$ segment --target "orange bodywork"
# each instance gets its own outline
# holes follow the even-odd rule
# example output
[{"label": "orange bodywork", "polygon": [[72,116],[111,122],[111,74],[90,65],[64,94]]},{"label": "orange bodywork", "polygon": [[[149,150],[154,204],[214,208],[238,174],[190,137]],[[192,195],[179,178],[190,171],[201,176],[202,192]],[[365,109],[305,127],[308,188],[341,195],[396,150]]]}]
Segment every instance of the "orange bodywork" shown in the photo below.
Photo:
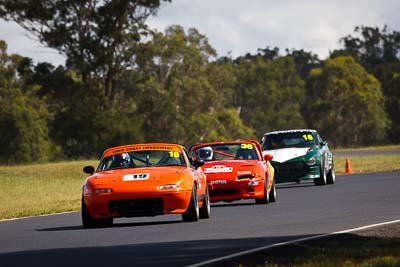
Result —
[{"label": "orange bodywork", "polygon": [[[195,168],[191,165],[186,152],[182,146],[174,144],[160,143],[128,145],[110,148],[105,151],[100,159],[100,163],[95,172],[87,178],[83,186],[82,199],[91,217],[95,219],[102,219],[124,217],[153,216],[167,214],[180,214],[185,212],[188,208],[194,186],[196,190],[198,205],[201,209],[206,192],[206,177],[201,168]],[[125,153],[130,155],[130,164],[123,167],[112,168],[111,161],[115,157]],[[178,161],[180,165],[172,165],[162,158],[151,159],[149,155],[165,151],[166,156],[171,155],[171,159]]]},{"label": "orange bodywork", "polygon": [[[201,155],[200,150],[206,148],[211,148],[213,152],[213,156],[206,159],[202,168],[207,177],[207,183],[211,202],[215,202],[224,201],[229,202],[242,199],[260,199],[264,198],[266,193],[269,193],[274,185],[274,170],[269,161],[262,157],[262,152],[261,147],[257,141],[250,140],[244,141],[218,142],[198,144],[190,148],[189,155],[195,158]],[[241,147],[250,152],[252,157],[244,158],[237,156]]]}]

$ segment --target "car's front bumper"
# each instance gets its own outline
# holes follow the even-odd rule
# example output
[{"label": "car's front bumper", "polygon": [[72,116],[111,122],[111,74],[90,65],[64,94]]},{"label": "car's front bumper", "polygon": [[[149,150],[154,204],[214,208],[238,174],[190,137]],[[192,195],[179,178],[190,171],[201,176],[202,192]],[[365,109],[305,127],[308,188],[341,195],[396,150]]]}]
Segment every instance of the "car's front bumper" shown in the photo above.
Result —
[{"label": "car's front bumper", "polygon": [[271,162],[271,163],[275,170],[275,182],[278,183],[293,182],[297,182],[303,180],[314,179],[320,177],[320,169],[319,164],[312,165],[308,165],[303,161],[297,161],[293,162],[283,162],[285,163]]},{"label": "car's front bumper", "polygon": [[224,201],[229,202],[242,199],[249,199],[260,198],[264,197],[264,181],[255,177],[254,179],[245,179],[230,181],[229,180],[224,184],[211,184],[211,181],[207,181],[210,183],[208,185],[210,202],[215,202]]},{"label": "car's front bumper", "polygon": [[121,191],[96,195],[85,195],[84,200],[90,215],[94,218],[100,219],[105,218],[152,216],[167,214],[179,214],[185,212],[189,204],[192,192],[191,190],[178,190],[176,191],[171,190],[167,191],[159,191],[155,192],[151,191],[142,191],[138,192],[130,191]]}]

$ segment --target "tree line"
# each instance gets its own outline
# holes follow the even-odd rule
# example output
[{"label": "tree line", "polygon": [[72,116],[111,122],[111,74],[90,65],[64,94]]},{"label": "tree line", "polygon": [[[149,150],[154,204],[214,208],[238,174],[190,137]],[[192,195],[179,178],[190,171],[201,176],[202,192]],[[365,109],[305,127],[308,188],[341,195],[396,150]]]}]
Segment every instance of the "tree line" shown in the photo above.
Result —
[{"label": "tree line", "polygon": [[195,28],[185,29],[178,25],[172,25],[161,33],[146,26],[146,18],[157,13],[162,1],[157,0],[137,1],[130,0],[78,1],[45,0],[41,1],[4,1],[0,2],[0,18],[16,22],[47,46],[58,50],[66,59],[66,65],[54,66],[48,62],[33,63],[31,58],[7,53],[7,44],[0,40],[0,159],[5,164],[34,162],[74,158],[97,157],[106,147],[128,143],[151,142],[173,142],[189,146],[199,142],[241,139],[260,139],[265,132],[293,128],[315,128],[334,147],[360,146],[374,144],[398,143],[400,139],[400,32],[375,27],[358,26],[351,35],[341,38],[342,48],[331,52],[329,58],[322,60],[311,52],[293,49],[282,52],[277,48],[266,47],[236,58],[229,56],[219,57],[207,38]]}]

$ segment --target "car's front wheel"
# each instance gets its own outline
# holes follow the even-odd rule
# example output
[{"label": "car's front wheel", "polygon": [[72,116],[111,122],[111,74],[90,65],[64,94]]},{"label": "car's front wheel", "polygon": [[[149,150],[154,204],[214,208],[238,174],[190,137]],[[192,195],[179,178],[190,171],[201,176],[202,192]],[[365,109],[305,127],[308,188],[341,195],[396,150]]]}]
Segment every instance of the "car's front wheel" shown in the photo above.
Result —
[{"label": "car's front wheel", "polygon": [[268,187],[266,178],[264,176],[264,197],[260,198],[256,198],[255,201],[256,204],[268,204],[270,201],[270,196],[267,189]]},{"label": "car's front wheel", "polygon": [[269,193],[269,201],[272,202],[276,202],[277,193],[276,190],[275,182],[273,180],[273,183],[271,189]]},{"label": "car's front wheel", "polygon": [[335,182],[335,173],[333,167],[329,170],[329,171],[327,175],[327,184],[334,184]]},{"label": "car's front wheel", "polygon": [[323,163],[321,163],[320,170],[320,176],[319,178],[315,178],[314,180],[314,184],[317,185],[325,185],[327,182],[327,176],[325,168]]},{"label": "car's front wheel", "polygon": [[199,217],[199,209],[197,197],[197,189],[196,185],[193,185],[191,197],[189,205],[186,211],[182,214],[182,218],[184,222],[191,222],[198,221]]},{"label": "car's front wheel", "polygon": [[113,223],[113,218],[101,219],[96,219],[91,216],[88,210],[85,202],[83,197],[82,195],[81,209],[82,223],[84,228],[95,228],[105,226],[103,227],[108,227],[112,225]]},{"label": "car's front wheel", "polygon": [[206,219],[210,218],[210,212],[211,210],[209,198],[209,193],[208,188],[206,188],[206,192],[204,198],[202,206],[199,211],[199,215],[200,219]]}]

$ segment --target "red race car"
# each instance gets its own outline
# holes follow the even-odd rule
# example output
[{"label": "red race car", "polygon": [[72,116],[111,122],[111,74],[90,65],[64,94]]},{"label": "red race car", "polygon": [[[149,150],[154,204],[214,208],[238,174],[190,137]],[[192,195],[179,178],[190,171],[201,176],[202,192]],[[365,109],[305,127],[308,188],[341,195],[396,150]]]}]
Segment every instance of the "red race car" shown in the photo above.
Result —
[{"label": "red race car", "polygon": [[211,202],[225,201],[229,202],[242,199],[255,199],[256,204],[264,204],[276,201],[276,191],[274,179],[274,170],[272,166],[269,162],[273,156],[268,154],[263,157],[261,146],[257,141],[251,140],[246,141],[216,142],[199,144],[192,146],[189,152],[189,156],[194,160],[204,161],[202,168],[207,177],[207,183]]},{"label": "red race car", "polygon": [[84,172],[90,174],[82,187],[82,222],[84,227],[110,226],[113,222],[113,218],[126,217],[153,216],[167,214],[181,214],[183,221],[196,221],[200,218],[210,218],[209,196],[206,181],[206,176],[200,167],[202,162],[190,160],[184,147],[180,145],[163,143],[151,143],[149,144],[138,144],[115,147],[105,150],[96,169],[92,166],[84,166]]}]

